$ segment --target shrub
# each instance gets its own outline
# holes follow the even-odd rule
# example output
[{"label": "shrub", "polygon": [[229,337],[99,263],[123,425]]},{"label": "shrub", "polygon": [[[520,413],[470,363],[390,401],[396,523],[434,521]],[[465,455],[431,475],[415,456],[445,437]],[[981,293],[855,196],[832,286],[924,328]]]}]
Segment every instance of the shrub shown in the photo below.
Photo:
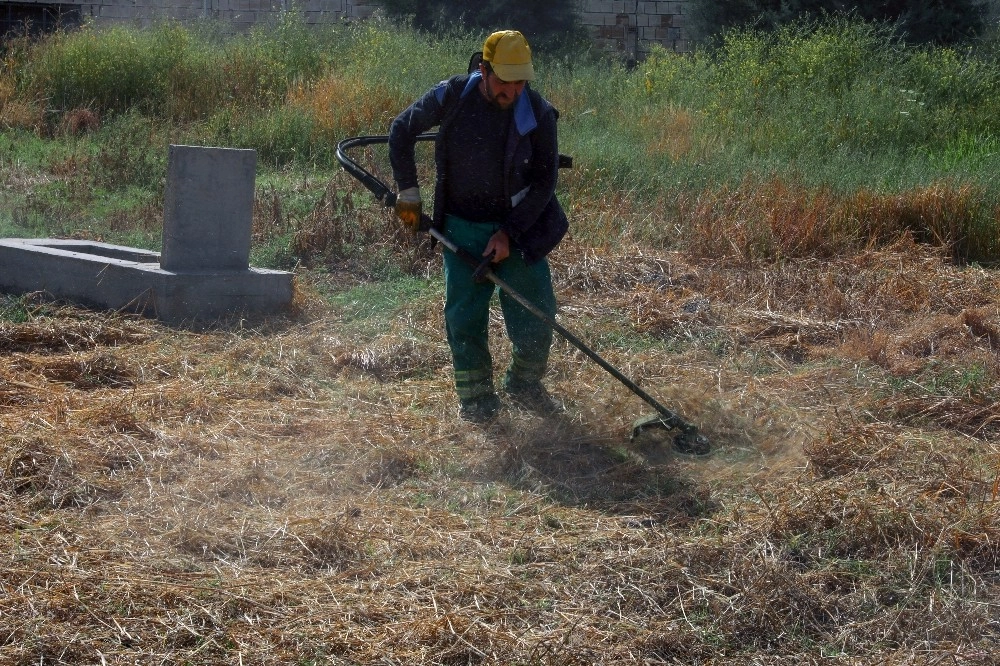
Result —
[{"label": "shrub", "polygon": [[987,28],[991,5],[990,0],[879,0],[872,1],[816,0],[691,0],[692,30],[700,40],[712,39],[732,28],[751,27],[770,32],[805,18],[821,18],[829,15],[847,13],[863,20],[893,24],[899,35],[909,42],[917,44],[952,44],[974,38]]},{"label": "shrub", "polygon": [[100,30],[90,25],[73,32],[60,32],[40,42],[34,50],[27,78],[33,93],[48,100],[49,110],[57,112],[84,106],[102,114],[135,110],[181,120],[207,117],[220,104],[232,103],[263,108],[282,102],[291,81],[315,78],[326,65],[317,33],[309,30],[298,15],[289,11],[274,24],[256,28],[248,35],[233,36],[215,35],[210,40],[175,22],[164,22],[148,30],[118,25]]},{"label": "shrub", "polygon": [[854,20],[834,19],[819,23],[797,22],[770,33],[754,30],[737,30],[727,33],[717,48],[700,50],[691,60],[656,49],[641,70],[643,89],[651,100],[685,105],[701,111],[728,136],[741,137],[755,151],[779,151],[790,157],[842,149],[872,153],[938,152],[962,134],[1000,135],[1000,125],[994,103],[999,87],[997,67],[972,55],[947,48],[927,49],[909,48],[896,40],[886,28]]},{"label": "shrub", "polygon": [[131,108],[152,111],[162,106],[167,96],[168,73],[182,52],[177,46],[184,36],[184,29],[172,24],[164,24],[154,31],[144,31],[118,26],[102,31],[88,27],[72,32],[60,32],[41,42],[35,52],[28,75],[31,88],[36,94],[47,99],[50,110],[63,111],[80,107],[90,108],[97,112],[121,112]]}]

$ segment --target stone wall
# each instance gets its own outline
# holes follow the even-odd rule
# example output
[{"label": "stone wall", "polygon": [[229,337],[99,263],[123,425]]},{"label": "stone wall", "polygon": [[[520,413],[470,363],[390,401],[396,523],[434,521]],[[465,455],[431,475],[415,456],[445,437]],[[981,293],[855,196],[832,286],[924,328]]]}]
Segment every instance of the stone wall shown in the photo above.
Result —
[{"label": "stone wall", "polygon": [[[308,24],[369,17],[377,8],[375,0],[57,0],[64,6],[78,6],[83,19],[89,18],[99,23],[125,21],[145,24],[157,19],[170,18],[182,21],[210,18],[230,22],[238,29],[243,29],[291,7],[303,13]],[[598,46],[640,60],[654,42],[674,51],[688,51],[684,30],[688,0],[578,0],[578,11],[582,24],[591,31]],[[36,0],[19,0],[22,5],[50,5],[55,3]]]},{"label": "stone wall", "polygon": [[689,4],[688,0],[662,1],[622,0],[579,0],[579,11],[582,23],[593,33],[598,44],[608,50],[614,51],[630,58],[641,59],[655,42],[668,49],[680,52],[688,51],[689,47],[685,34],[685,20]]}]

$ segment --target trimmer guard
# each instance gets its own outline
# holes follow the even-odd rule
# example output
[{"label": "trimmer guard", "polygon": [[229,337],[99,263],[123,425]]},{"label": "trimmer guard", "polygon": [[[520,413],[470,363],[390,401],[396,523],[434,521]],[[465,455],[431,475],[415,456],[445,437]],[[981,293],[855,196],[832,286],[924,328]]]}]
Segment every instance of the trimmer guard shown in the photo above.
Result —
[{"label": "trimmer guard", "polygon": [[[673,442],[674,449],[679,453],[693,455],[707,455],[711,450],[709,440],[704,435],[700,434],[697,427],[688,423],[679,427],[680,432],[675,435]],[[644,432],[651,429],[673,430],[678,427],[671,418],[655,413],[637,419],[634,423],[631,437],[633,441]]]}]

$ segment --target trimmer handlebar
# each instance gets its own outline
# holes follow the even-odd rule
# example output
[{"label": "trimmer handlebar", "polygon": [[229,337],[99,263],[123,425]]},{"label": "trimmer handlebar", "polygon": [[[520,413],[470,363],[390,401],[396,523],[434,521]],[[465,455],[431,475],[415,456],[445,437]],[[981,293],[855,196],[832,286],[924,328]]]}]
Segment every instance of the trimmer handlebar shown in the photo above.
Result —
[{"label": "trimmer handlebar", "polygon": [[[336,157],[346,171],[358,180],[374,195],[377,200],[387,207],[394,207],[397,195],[386,184],[359,165],[346,154],[348,149],[377,144],[388,143],[389,136],[385,135],[368,135],[344,139],[339,142],[336,149]],[[573,156],[558,154],[558,168],[573,168]],[[416,137],[416,141],[431,141],[437,138],[437,133],[423,133]]]},{"label": "trimmer handlebar", "polygon": [[[396,200],[396,194],[386,184],[359,165],[347,155],[347,149],[377,144],[388,143],[388,135],[370,135],[348,138],[339,142],[336,149],[336,157],[344,169],[363,184],[375,197],[381,203],[387,207],[394,207]],[[417,136],[417,141],[428,141],[436,138],[436,133],[426,133]]]}]

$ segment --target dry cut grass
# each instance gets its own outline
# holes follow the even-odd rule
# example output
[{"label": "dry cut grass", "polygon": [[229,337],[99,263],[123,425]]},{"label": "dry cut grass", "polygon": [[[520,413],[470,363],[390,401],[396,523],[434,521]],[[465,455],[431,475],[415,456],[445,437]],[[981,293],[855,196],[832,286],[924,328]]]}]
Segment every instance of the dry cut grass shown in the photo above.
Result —
[{"label": "dry cut grass", "polygon": [[[563,341],[556,344],[548,385],[567,411],[549,420],[511,409],[493,427],[478,429],[456,419],[439,305],[432,289],[386,319],[366,322],[313,296],[308,274],[301,275],[305,306],[297,317],[193,332],[172,330],[148,320],[36,304],[25,323],[0,323],[0,495],[3,505],[4,562],[0,569],[0,662],[15,664],[139,663],[308,664],[995,663],[1000,637],[998,562],[1000,284],[992,271],[959,267],[912,244],[836,258],[755,265],[626,247],[597,250],[568,241],[553,260],[563,322],[651,393],[703,427],[715,450],[704,460],[676,456],[656,432],[629,443],[630,422],[649,408]],[[508,352],[496,343],[498,366]]]}]

